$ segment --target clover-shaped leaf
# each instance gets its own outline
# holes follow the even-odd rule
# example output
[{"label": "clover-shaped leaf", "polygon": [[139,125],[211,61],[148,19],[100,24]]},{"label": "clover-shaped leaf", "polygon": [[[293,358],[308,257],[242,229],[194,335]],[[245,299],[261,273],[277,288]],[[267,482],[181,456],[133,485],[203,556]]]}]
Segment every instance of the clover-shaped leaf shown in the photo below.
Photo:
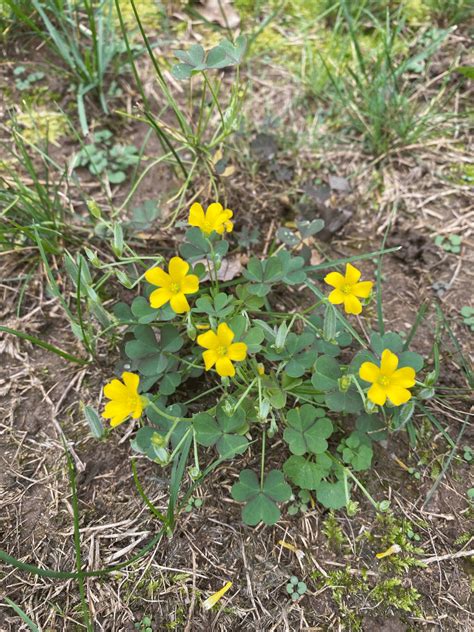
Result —
[{"label": "clover-shaped leaf", "polygon": [[218,69],[233,65],[239,64],[242,60],[246,49],[247,39],[244,35],[239,35],[236,39],[235,44],[233,44],[229,41],[225,40],[209,51],[207,59],[207,67]]},{"label": "clover-shaped leaf", "polygon": [[243,453],[248,445],[248,440],[242,435],[248,429],[245,412],[242,407],[237,408],[231,415],[227,414],[223,405],[218,405],[216,412],[216,417],[214,418],[207,413],[199,413],[194,416],[193,421],[193,425],[198,443],[207,447],[215,445],[221,457],[226,458],[231,458],[237,454]]},{"label": "clover-shaped leaf", "polygon": [[320,484],[323,478],[327,476],[332,466],[332,460],[325,453],[318,455],[316,462],[294,454],[284,463],[283,468],[284,473],[294,484],[303,489],[310,490],[316,490]]},{"label": "clover-shaped leaf", "polygon": [[290,450],[293,454],[302,455],[308,452],[315,454],[320,454],[326,451],[328,447],[327,438],[333,433],[333,426],[331,420],[325,417],[325,411],[310,404],[304,404],[302,407],[290,410],[287,416],[288,427],[284,430],[284,439],[289,445]]},{"label": "clover-shaped leaf", "polygon": [[282,280],[283,272],[281,261],[276,257],[271,257],[265,260],[261,260],[252,256],[243,272],[243,276],[252,283],[249,287],[249,292],[260,297],[266,296],[271,290],[272,285]]},{"label": "clover-shaped leaf", "polygon": [[357,431],[355,431],[338,446],[338,451],[342,453],[342,457],[345,463],[350,463],[355,471],[361,471],[369,468],[371,464],[373,453],[370,440],[367,436]]},{"label": "clover-shaped leaf", "polygon": [[232,300],[233,302],[233,297],[224,293],[219,293],[213,297],[206,295],[201,297],[196,300],[196,305],[193,309],[193,312],[201,313],[205,313],[210,316],[217,318],[224,318],[232,313],[233,309]]},{"label": "clover-shaped leaf", "polygon": [[276,255],[281,264],[283,273],[283,282],[289,285],[299,284],[304,282],[306,279],[306,274],[303,269],[305,263],[303,257],[294,257],[286,250],[282,250]]},{"label": "clover-shaped leaf", "polygon": [[[293,378],[301,377],[312,365],[315,357],[315,353],[312,347],[315,340],[314,334],[310,332],[304,332],[300,335],[291,332],[286,335],[283,348],[280,350],[271,349],[266,352],[265,356],[268,360],[275,361],[286,361],[285,369],[285,373],[289,376]],[[271,331],[270,335],[275,335]]]},{"label": "clover-shaped leaf", "polygon": [[236,40],[234,44],[227,40],[224,40],[208,52],[207,57],[204,49],[201,45],[197,44],[192,45],[187,51],[176,51],[175,55],[181,62],[172,67],[172,75],[179,80],[189,79],[195,73],[209,69],[219,69],[230,66],[239,64],[241,61],[245,52],[247,39],[241,34]]},{"label": "clover-shaped leaf", "polygon": [[285,481],[282,472],[275,470],[270,471],[266,476],[261,486],[256,474],[252,471],[247,469],[240,472],[239,481],[235,483],[232,488],[232,497],[239,502],[245,502],[246,504],[242,511],[242,519],[247,525],[254,526],[261,522],[268,525],[273,525],[279,520],[281,513],[276,503],[289,500],[291,496],[291,488]]},{"label": "clover-shaped leaf", "polygon": [[[160,330],[160,340],[157,341],[152,328],[147,325],[137,325],[134,330],[135,340],[128,341],[125,345],[125,353],[132,361],[132,369],[137,370],[146,377],[157,376],[163,373],[169,366],[169,357],[166,353],[175,353],[183,346],[184,341],[179,332],[173,325],[164,325]],[[175,386],[180,383],[174,378]],[[171,394],[171,392],[163,393],[164,394]]]}]

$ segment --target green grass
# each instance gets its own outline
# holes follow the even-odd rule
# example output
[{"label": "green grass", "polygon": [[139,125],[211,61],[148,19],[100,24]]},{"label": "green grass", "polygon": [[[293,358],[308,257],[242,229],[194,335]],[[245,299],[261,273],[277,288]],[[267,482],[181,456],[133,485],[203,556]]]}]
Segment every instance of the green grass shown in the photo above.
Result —
[{"label": "green grass", "polygon": [[105,114],[109,113],[107,88],[109,72],[118,72],[118,56],[122,49],[115,25],[113,6],[113,0],[101,0],[97,2],[86,0],[80,3],[74,3],[69,0],[30,0],[30,3],[19,3],[15,0],[3,0],[12,17],[26,29],[30,30],[47,44],[58,56],[71,75],[75,85],[78,114],[83,134],[87,134],[89,128],[86,109],[86,96],[91,94],[96,96]]},{"label": "green grass", "polygon": [[[304,79],[310,94],[329,106],[329,123],[341,134],[353,142],[360,140],[364,149],[375,156],[380,156],[391,150],[418,142],[436,132],[441,121],[447,120],[447,115],[442,113],[442,103],[445,98],[445,88],[441,88],[434,96],[423,92],[427,68],[432,57],[441,47],[449,32],[432,28],[416,38],[414,46],[401,14],[390,15],[388,11],[383,21],[368,12],[363,12],[355,19],[348,11],[345,3],[341,1],[341,14],[344,21],[331,33],[328,52],[307,50],[308,58]],[[360,21],[366,26],[370,23],[370,34],[365,34]]]}]

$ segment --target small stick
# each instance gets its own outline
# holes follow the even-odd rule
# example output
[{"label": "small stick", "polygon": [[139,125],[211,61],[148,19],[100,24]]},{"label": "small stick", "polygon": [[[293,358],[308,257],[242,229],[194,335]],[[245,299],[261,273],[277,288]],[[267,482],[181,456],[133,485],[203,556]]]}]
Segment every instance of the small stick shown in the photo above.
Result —
[{"label": "small stick", "polygon": [[428,558],[420,560],[424,564],[430,564],[436,562],[447,560],[455,559],[465,557],[474,557],[474,549],[466,551],[459,551],[455,553],[451,554],[447,554],[439,556],[435,556]]}]

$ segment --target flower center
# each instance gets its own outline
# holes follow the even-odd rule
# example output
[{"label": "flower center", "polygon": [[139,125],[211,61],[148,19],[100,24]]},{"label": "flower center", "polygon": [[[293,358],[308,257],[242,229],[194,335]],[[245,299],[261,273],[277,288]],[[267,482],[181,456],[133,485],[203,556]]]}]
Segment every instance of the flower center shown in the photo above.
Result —
[{"label": "flower center", "polygon": [[202,226],[203,233],[204,232],[207,234],[209,234],[213,232],[214,228],[209,221],[205,220]]},{"label": "flower center", "polygon": [[352,293],[352,285],[347,283],[341,286],[341,292],[346,295],[348,295]]},{"label": "flower center", "polygon": [[390,378],[386,376],[382,375],[377,379],[378,384],[384,388],[386,388],[389,386],[390,382]]},{"label": "flower center", "polygon": [[216,354],[220,357],[225,357],[227,354],[227,347],[222,345],[216,348]]},{"label": "flower center", "polygon": [[126,401],[126,404],[129,410],[133,410],[136,408],[137,402],[137,397],[135,396],[129,396]]},{"label": "flower center", "polygon": [[169,287],[170,292],[173,294],[177,294],[180,290],[180,284],[175,282],[172,282]]}]

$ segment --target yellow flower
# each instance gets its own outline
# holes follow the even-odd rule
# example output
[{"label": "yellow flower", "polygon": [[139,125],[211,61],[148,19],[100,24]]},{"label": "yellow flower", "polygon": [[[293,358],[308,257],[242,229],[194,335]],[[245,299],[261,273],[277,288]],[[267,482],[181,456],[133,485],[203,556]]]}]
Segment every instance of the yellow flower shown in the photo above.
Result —
[{"label": "yellow flower", "polygon": [[358,298],[367,298],[370,294],[373,283],[368,281],[364,282],[359,282],[361,272],[349,263],[346,264],[345,276],[338,272],[331,272],[323,279],[327,284],[336,288],[329,294],[328,299],[332,304],[344,304],[345,311],[349,314],[360,314],[362,310],[362,305]]},{"label": "yellow flower", "polygon": [[232,586],[232,582],[229,581],[218,591],[213,594],[209,597],[202,603],[202,607],[206,610],[208,610],[212,608],[225,594]]},{"label": "yellow flower", "polygon": [[221,235],[225,232],[232,232],[234,223],[229,220],[233,215],[232,211],[228,209],[224,209],[220,203],[214,203],[210,204],[205,213],[200,203],[194,203],[191,207],[188,220],[189,224],[195,227],[199,227],[205,235],[210,235],[213,231]]},{"label": "yellow flower", "polygon": [[218,374],[223,377],[235,375],[235,369],[231,361],[240,361],[244,360],[247,354],[247,345],[241,342],[235,343],[231,343],[235,335],[226,323],[221,323],[218,327],[217,334],[212,330],[198,336],[197,339],[198,344],[207,350],[202,353],[206,371],[211,369],[215,365]]},{"label": "yellow flower", "polygon": [[383,406],[388,398],[396,406],[406,403],[411,398],[412,394],[408,389],[415,385],[415,370],[411,367],[405,367],[397,370],[398,362],[398,357],[388,349],[385,349],[382,354],[380,367],[371,362],[364,362],[359,369],[359,376],[364,380],[373,384],[368,391],[368,397],[371,402],[378,405]]},{"label": "yellow flower", "polygon": [[123,384],[119,379],[114,379],[104,386],[104,396],[111,400],[106,404],[102,416],[110,421],[111,427],[115,427],[122,423],[130,416],[134,419],[138,419],[141,415],[144,407],[146,404],[146,399],[138,394],[139,376],[129,372],[123,372],[122,375]]},{"label": "yellow flower", "polygon": [[169,302],[173,310],[177,313],[183,313],[189,311],[190,307],[185,295],[197,292],[199,288],[199,278],[195,275],[187,275],[190,265],[179,257],[174,257],[169,261],[168,274],[160,268],[156,267],[149,270],[145,273],[145,278],[150,284],[158,286],[159,289],[153,291],[150,296],[150,304],[152,308],[159,308]]}]

